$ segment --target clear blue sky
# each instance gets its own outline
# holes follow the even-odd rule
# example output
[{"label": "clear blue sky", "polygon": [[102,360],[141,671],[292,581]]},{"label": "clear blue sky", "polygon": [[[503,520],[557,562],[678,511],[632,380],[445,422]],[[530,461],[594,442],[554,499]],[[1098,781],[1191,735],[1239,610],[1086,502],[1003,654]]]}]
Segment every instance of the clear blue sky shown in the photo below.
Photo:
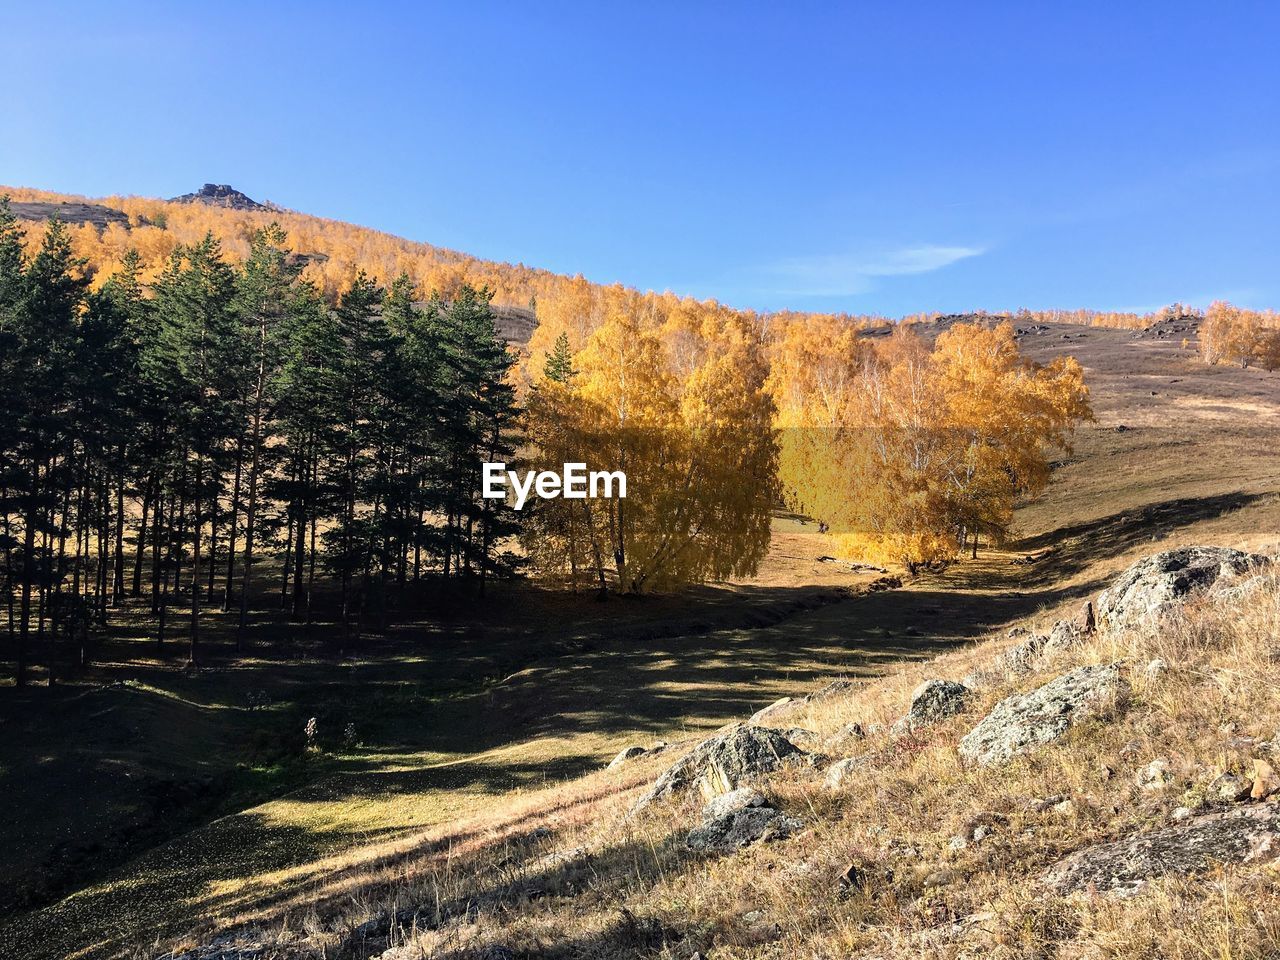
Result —
[{"label": "clear blue sky", "polygon": [[1149,309],[1174,300],[1280,306],[1280,3],[709,3],[187,4],[7,2],[3,11],[5,106],[0,132],[0,182],[89,194],[176,195],[208,181],[230,183],[256,198],[501,260],[722,300],[737,306],[882,312],[1064,306]]}]

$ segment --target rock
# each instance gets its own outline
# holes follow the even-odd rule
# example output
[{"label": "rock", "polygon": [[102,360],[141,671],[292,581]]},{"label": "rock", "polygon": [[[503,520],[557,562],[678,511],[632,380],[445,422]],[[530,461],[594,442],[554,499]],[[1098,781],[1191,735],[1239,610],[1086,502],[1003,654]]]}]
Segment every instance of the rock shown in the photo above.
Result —
[{"label": "rock", "polygon": [[967,760],[985,765],[1007,761],[1022,753],[1061,738],[1071,726],[1090,716],[1096,715],[1127,696],[1128,684],[1121,676],[1118,664],[1083,666],[1070,671],[1028,693],[1009,697],[999,703],[959,744],[959,753]]},{"label": "rock", "polygon": [[223,934],[192,950],[172,956],[172,960],[258,960],[267,956],[268,949],[259,932],[254,930],[245,930]]},{"label": "rock", "polygon": [[821,740],[820,735],[814,731],[805,728],[793,727],[782,731],[783,735],[796,746],[806,750],[819,747]]},{"label": "rock", "polygon": [[1009,822],[1007,817],[996,812],[984,811],[969,818],[962,827],[959,837],[967,841],[978,843],[990,836],[996,829],[1007,827]]},{"label": "rock", "polygon": [[1150,879],[1171,873],[1184,875],[1197,873],[1217,864],[1232,864],[1246,862],[1275,862],[1280,859],[1280,807],[1268,804],[1233,808],[1225,812],[1196,817],[1181,823],[1114,842],[1090,847],[1072,854],[1052,867],[1045,875],[1045,882],[1057,892],[1064,893],[1089,888],[1121,895],[1135,894]]},{"label": "rock", "polygon": [[804,698],[807,703],[818,703],[836,696],[847,695],[859,686],[858,682],[847,678],[837,678],[819,690]]},{"label": "rock", "polygon": [[1224,547],[1194,546],[1157,553],[1134,564],[1118,576],[1098,598],[1097,611],[1100,622],[1110,629],[1154,628],[1167,613],[1191,596],[1212,586],[1222,579],[1230,580],[1254,567],[1266,565],[1267,558]]},{"label": "rock", "polygon": [[784,838],[803,828],[803,821],[787,816],[769,806],[748,806],[726,814],[708,818],[688,834],[686,844],[690,849],[702,851],[720,851],[733,850],[755,842]]},{"label": "rock", "polygon": [[801,701],[796,700],[788,695],[777,700],[753,714],[747,722],[751,725],[761,725],[767,720],[789,711],[800,705]]},{"label": "rock", "polygon": [[478,960],[516,960],[516,955],[510,948],[500,945],[490,945],[481,950],[478,956]]},{"label": "rock", "polygon": [[708,820],[732,814],[751,807],[762,807],[767,806],[766,798],[759,792],[749,787],[742,787],[714,798],[705,805],[702,812],[703,819]]},{"label": "rock", "polygon": [[198,191],[171,198],[170,202],[181,203],[196,203],[238,210],[268,211],[276,208],[269,204],[258,203],[229,185],[207,183]]},{"label": "rock", "polygon": [[998,655],[991,663],[989,667],[977,670],[965,677],[963,683],[969,687],[984,687],[1002,674],[1022,675],[1031,672],[1042,653],[1049,638],[1045,635],[1033,634],[1025,628],[1015,628],[1008,633],[1010,637],[1026,637],[1022,642]]},{"label": "rock", "polygon": [[1095,631],[1096,627],[1096,612],[1092,601],[1085,601],[1082,608],[1076,623],[1086,633],[1091,633]]},{"label": "rock", "polygon": [[1141,789],[1150,791],[1163,789],[1173,778],[1168,760],[1159,757],[1142,767],[1135,773],[1134,782]]},{"label": "rock", "polygon": [[853,722],[846,725],[826,740],[827,748],[865,739],[867,734],[860,723]]},{"label": "rock", "polygon": [[1211,797],[1220,801],[1231,802],[1237,802],[1249,797],[1252,789],[1252,781],[1236,774],[1224,773],[1213,780],[1209,786],[1209,793]]},{"label": "rock", "polygon": [[1271,581],[1269,577],[1261,575],[1255,575],[1227,585],[1217,584],[1212,592],[1214,602],[1221,605],[1237,605],[1255,600],[1258,593],[1262,591]]},{"label": "rock", "polygon": [[654,801],[685,791],[697,784],[722,793],[736,788],[750,778],[777,770],[785,764],[802,760],[808,755],[790,741],[781,731],[766,727],[737,725],[704,740],[664,772],[638,800],[631,810],[633,815]]},{"label": "rock", "polygon": [[913,691],[908,714],[894,726],[894,732],[901,733],[948,718],[962,712],[966,705],[970,692],[969,688],[955,681],[932,679],[923,682]]},{"label": "rock", "polygon": [[530,862],[527,868],[532,872],[544,872],[565,867],[588,858],[590,854],[589,848],[584,845],[578,845],[570,848],[553,851]]},{"label": "rock", "polygon": [[944,869],[934,870],[925,876],[923,883],[924,889],[930,889],[948,885],[954,882],[960,877],[956,871],[945,868]]},{"label": "rock", "polygon": [[1280,791],[1280,777],[1270,763],[1261,759],[1254,759],[1253,764],[1254,770],[1250,797],[1254,800],[1263,800]]},{"label": "rock", "polygon": [[1089,632],[1077,622],[1066,620],[1057,620],[1053,626],[1042,647],[1043,652],[1051,655],[1063,652],[1081,643],[1088,638]]},{"label": "rock", "polygon": [[1047,811],[1053,809],[1065,801],[1069,800],[1069,796],[1065,794],[1057,794],[1042,798],[1029,800],[1025,804],[1025,809],[1032,812],[1042,813]]},{"label": "rock", "polygon": [[837,883],[840,888],[848,890],[859,890],[866,889],[869,878],[866,871],[857,863],[850,863],[837,879]]},{"label": "rock", "polygon": [[832,764],[825,773],[823,784],[825,788],[834,790],[842,786],[853,773],[867,762],[865,757],[854,757],[840,760]]},{"label": "rock", "polygon": [[629,761],[645,754],[647,751],[644,747],[637,745],[630,745],[621,750],[608,764],[607,769],[615,769],[622,766]]}]

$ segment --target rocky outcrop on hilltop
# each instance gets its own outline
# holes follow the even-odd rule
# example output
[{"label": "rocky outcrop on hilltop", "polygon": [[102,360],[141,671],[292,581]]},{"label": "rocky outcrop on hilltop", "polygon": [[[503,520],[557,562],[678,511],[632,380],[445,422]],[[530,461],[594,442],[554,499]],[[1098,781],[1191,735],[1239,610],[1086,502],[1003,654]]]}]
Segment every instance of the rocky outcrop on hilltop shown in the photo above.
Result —
[{"label": "rocky outcrop on hilltop", "polygon": [[171,202],[184,203],[197,203],[243,211],[271,211],[279,208],[271,204],[259,203],[238,190],[226,184],[218,184],[206,183],[197,191],[171,198]]}]

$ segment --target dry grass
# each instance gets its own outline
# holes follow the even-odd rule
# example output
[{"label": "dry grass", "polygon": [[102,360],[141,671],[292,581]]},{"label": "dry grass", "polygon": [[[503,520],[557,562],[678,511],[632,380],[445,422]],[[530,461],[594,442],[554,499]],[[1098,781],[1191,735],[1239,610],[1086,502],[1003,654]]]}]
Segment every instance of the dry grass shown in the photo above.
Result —
[{"label": "dry grass", "polygon": [[[674,756],[673,752],[513,801],[488,816],[418,843],[333,873],[307,899],[259,920],[256,932],[288,956],[360,956],[401,945],[400,957],[464,958],[501,943],[522,956],[577,958],[652,957],[687,958],[840,957],[1273,958],[1280,953],[1280,895],[1273,866],[1225,868],[1202,877],[1157,879],[1133,899],[1053,894],[1036,882],[1045,868],[1070,851],[1168,823],[1178,807],[1198,811],[1213,804],[1207,787],[1223,771],[1247,775],[1280,729],[1280,577],[1268,573],[1244,601],[1196,601],[1157,631],[1097,636],[1027,675],[995,681],[963,715],[898,740],[884,729],[904,711],[913,685],[928,677],[958,678],[990,662],[1008,640],[1001,638],[915,666],[841,696],[803,706],[780,722],[830,735],[852,720],[876,731],[854,748],[875,758],[833,793],[822,786],[820,770],[800,769],[773,778],[763,787],[779,806],[811,825],[798,837],[717,857],[691,853],[680,842],[697,815],[694,796],[638,818],[624,817],[629,801]],[[1122,660],[1134,694],[1122,712],[1075,727],[1065,739],[999,769],[971,769],[956,754],[957,741],[1000,697],[1038,685],[1073,665]],[[366,943],[351,934],[362,922],[398,911],[407,927]],[[1169,762],[1170,780],[1157,789],[1139,787],[1134,774],[1157,757]],[[960,847],[951,841],[979,822],[992,825],[988,838]],[[839,880],[852,863],[867,880],[858,888]],[[1170,669],[1152,678],[1145,666],[1159,656]],[[547,857],[580,848],[589,853],[556,863]]]}]

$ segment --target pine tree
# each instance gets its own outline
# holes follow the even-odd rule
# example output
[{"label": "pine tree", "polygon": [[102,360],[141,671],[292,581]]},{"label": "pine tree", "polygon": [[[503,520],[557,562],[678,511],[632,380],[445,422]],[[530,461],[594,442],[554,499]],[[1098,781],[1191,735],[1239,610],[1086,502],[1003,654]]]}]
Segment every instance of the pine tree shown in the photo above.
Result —
[{"label": "pine tree", "polygon": [[[159,326],[148,359],[163,390],[175,427],[180,499],[190,505],[191,579],[190,664],[198,665],[201,600],[201,570],[204,524],[210,520],[220,493],[218,458],[229,435],[235,387],[232,375],[236,337],[232,307],[235,274],[222,258],[220,244],[210,234],[198,244],[178,250],[156,288],[156,304]],[[179,515],[179,551],[185,546],[185,508]]]}]

